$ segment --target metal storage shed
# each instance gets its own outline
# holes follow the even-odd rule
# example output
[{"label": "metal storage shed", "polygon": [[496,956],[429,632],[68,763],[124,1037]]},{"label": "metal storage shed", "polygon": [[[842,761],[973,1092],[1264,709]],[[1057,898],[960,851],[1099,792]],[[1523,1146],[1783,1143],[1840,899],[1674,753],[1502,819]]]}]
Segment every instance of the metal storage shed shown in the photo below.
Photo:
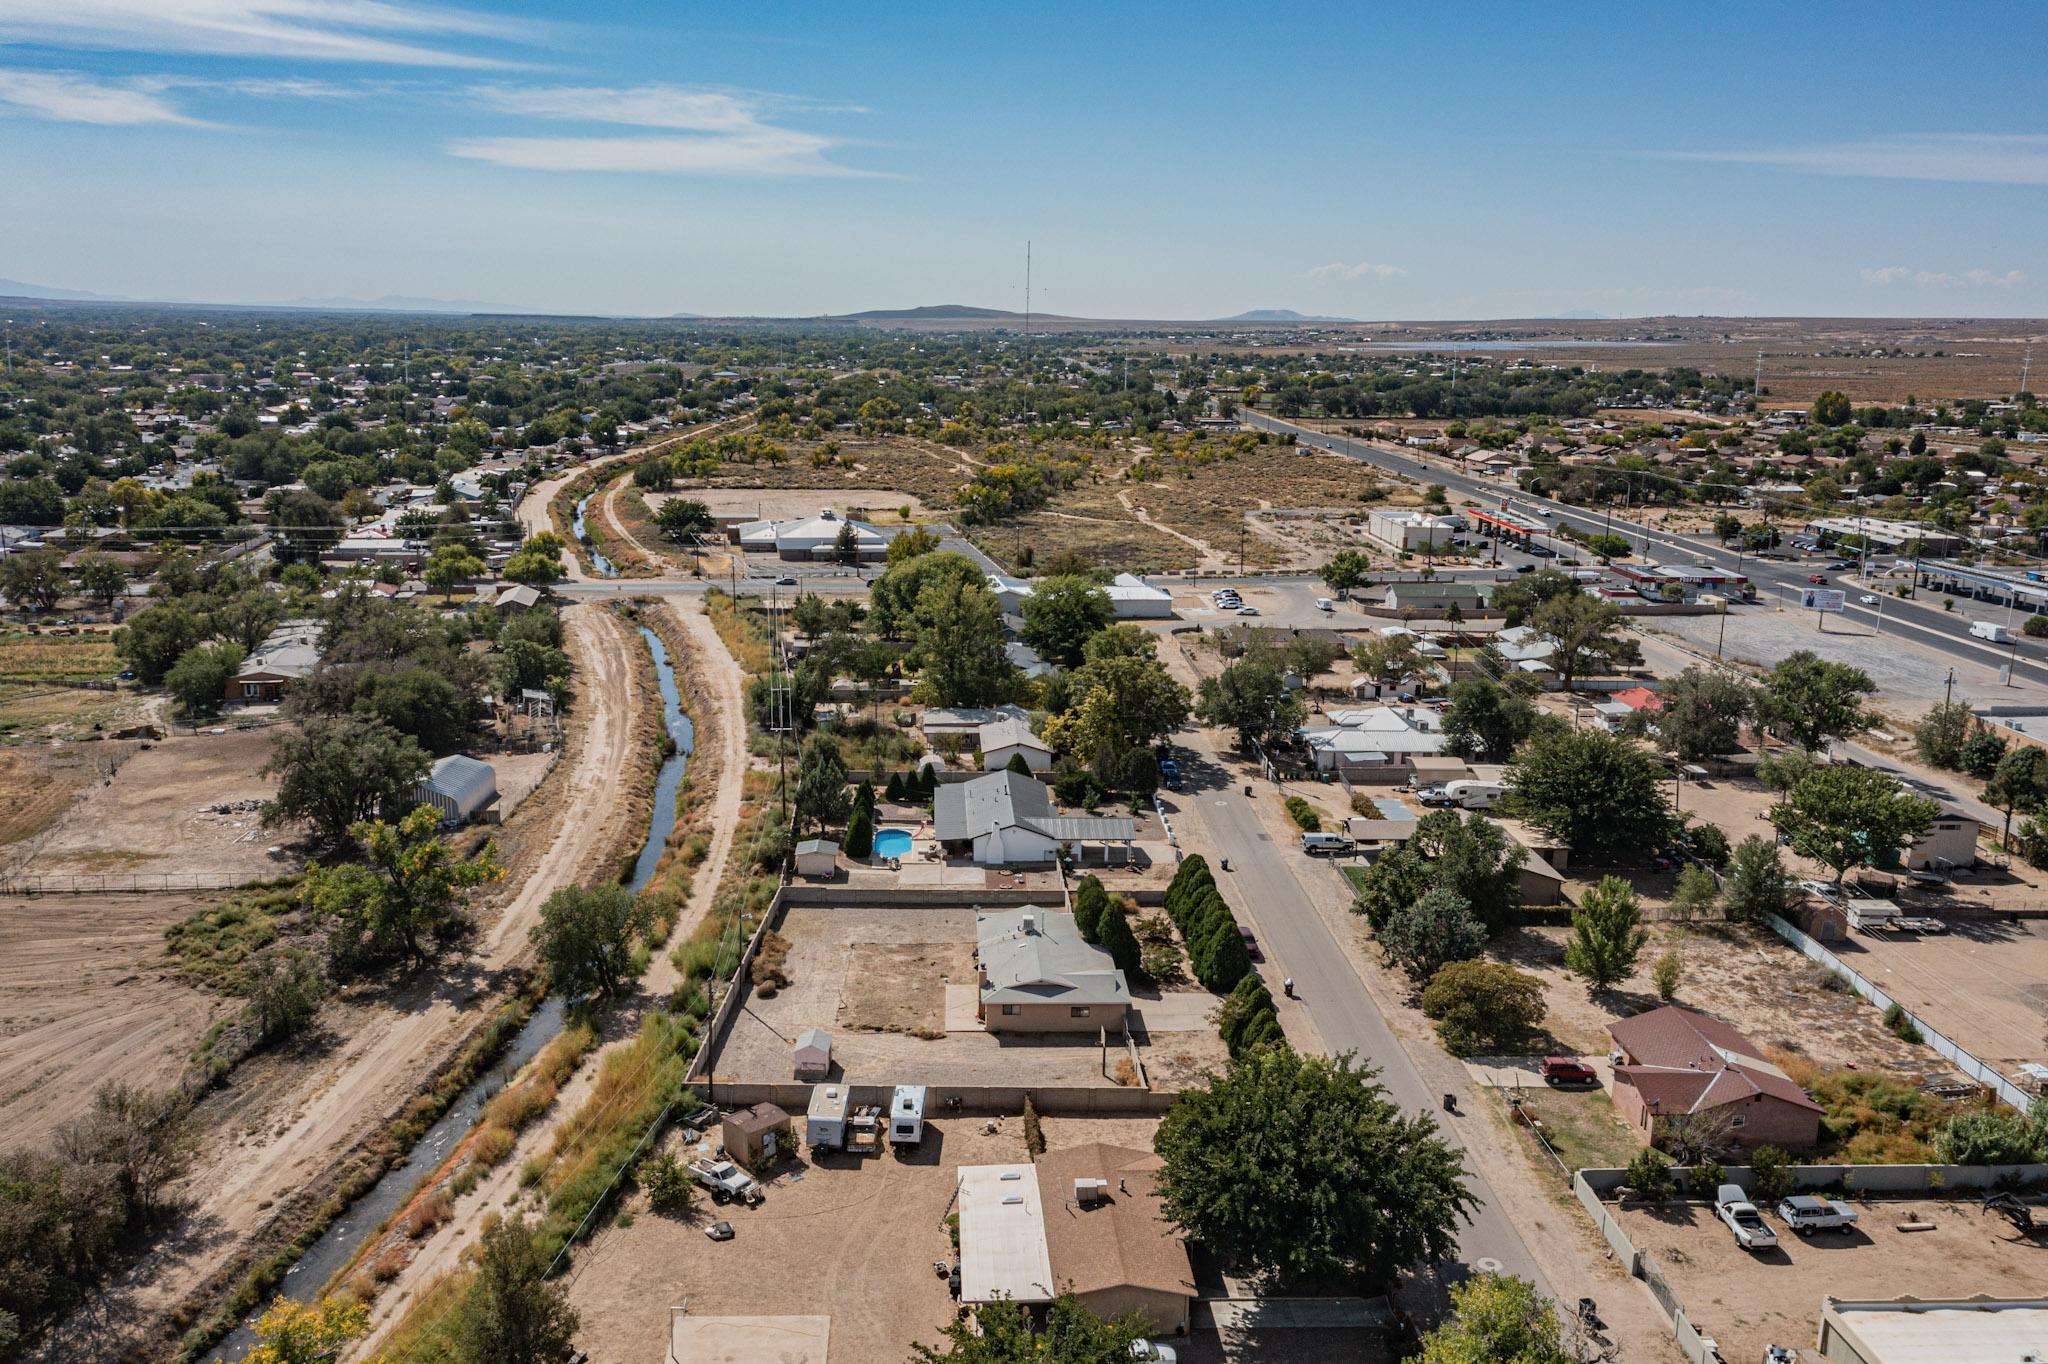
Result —
[{"label": "metal storage shed", "polygon": [[722,1136],[726,1157],[758,1177],[771,1167],[787,1144],[791,1123],[789,1114],[774,1104],[763,1103],[725,1115],[722,1125]]},{"label": "metal storage shed", "polygon": [[794,1078],[801,1080],[823,1080],[830,1072],[832,1043],[830,1035],[822,1029],[813,1027],[799,1034],[793,1050]]},{"label": "metal storage shed", "polygon": [[435,761],[428,778],[414,790],[415,800],[438,808],[445,823],[461,823],[477,817],[494,805],[497,799],[495,772],[490,764],[462,755],[451,755]]}]

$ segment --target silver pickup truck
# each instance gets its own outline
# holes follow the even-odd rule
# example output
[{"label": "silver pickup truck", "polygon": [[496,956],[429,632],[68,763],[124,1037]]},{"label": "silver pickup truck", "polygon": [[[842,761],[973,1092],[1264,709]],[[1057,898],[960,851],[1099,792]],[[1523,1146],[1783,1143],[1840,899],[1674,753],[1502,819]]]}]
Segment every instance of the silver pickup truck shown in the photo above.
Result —
[{"label": "silver pickup truck", "polygon": [[1846,1235],[1858,1221],[1858,1213],[1846,1203],[1807,1195],[1796,1195],[1781,1200],[1776,1209],[1779,1218],[1798,1235],[1807,1236],[1818,1230],[1833,1230]]}]

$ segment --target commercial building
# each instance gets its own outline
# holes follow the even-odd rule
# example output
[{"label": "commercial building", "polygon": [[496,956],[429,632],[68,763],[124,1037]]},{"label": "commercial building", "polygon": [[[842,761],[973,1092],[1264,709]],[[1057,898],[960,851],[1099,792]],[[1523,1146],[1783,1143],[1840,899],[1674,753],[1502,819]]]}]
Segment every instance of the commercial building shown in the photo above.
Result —
[{"label": "commercial building", "polygon": [[828,508],[813,516],[784,520],[769,519],[738,523],[729,528],[728,536],[744,550],[755,552],[773,552],[782,559],[795,561],[849,559],[874,562],[886,556],[888,537],[871,525],[843,517]]},{"label": "commercial building", "polygon": [[1375,540],[1396,550],[1404,552],[1426,548],[1445,549],[1465,528],[1463,520],[1453,515],[1434,515],[1416,510],[1372,510],[1368,516],[1367,533]]},{"label": "commercial building", "polygon": [[[1165,619],[1173,616],[1171,593],[1148,583],[1136,575],[1127,572],[1118,574],[1102,588],[1117,619]],[[988,590],[996,597],[1005,615],[1021,615],[1024,603],[1034,594],[1033,585],[1026,580],[992,572],[986,579]]]},{"label": "commercial building", "polygon": [[2048,1299],[1994,1299],[1980,1296],[1967,1299],[1933,1300],[1846,1300],[1824,1297],[1816,1349],[1831,1364],[2006,1364],[2048,1357]]},{"label": "commercial building", "polygon": [[1920,552],[1930,554],[1947,554],[1963,548],[1968,543],[1965,537],[1924,522],[1890,520],[1866,517],[1817,518],[1805,527],[1824,543],[1832,543],[1847,537],[1856,538],[1887,550],[1895,551],[1916,544]]},{"label": "commercial building", "polygon": [[1121,1031],[1131,1002],[1128,982],[1106,951],[1083,940],[1071,912],[1028,907],[1016,910],[983,912],[976,915],[977,1013],[989,1032],[1073,1032],[1093,1034],[1100,1030]]}]

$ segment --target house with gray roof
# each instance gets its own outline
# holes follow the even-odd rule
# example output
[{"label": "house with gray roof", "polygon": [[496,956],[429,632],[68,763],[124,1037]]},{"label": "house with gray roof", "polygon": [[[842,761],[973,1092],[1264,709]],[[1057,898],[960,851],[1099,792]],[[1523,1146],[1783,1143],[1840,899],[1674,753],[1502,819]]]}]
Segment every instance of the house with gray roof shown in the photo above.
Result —
[{"label": "house with gray roof", "polygon": [[279,701],[288,685],[309,675],[317,666],[322,656],[319,644],[322,625],[316,620],[298,619],[281,623],[243,662],[226,684],[223,700],[248,704],[265,704]]},{"label": "house with gray roof", "polygon": [[1053,861],[1061,845],[1068,845],[1078,859],[1086,861],[1092,849],[1098,860],[1108,861],[1108,847],[1119,846],[1126,858],[1137,833],[1135,821],[1127,817],[1061,816],[1056,813],[1046,784],[1028,775],[1004,769],[966,781],[940,785],[935,796],[935,835],[952,852],[971,852],[974,862],[984,865],[1041,864]]},{"label": "house with gray roof", "polygon": [[1121,1029],[1132,1000],[1128,983],[1107,952],[1082,940],[1071,912],[1027,907],[1020,909],[976,913],[978,1013],[988,1031],[1083,1032]]}]

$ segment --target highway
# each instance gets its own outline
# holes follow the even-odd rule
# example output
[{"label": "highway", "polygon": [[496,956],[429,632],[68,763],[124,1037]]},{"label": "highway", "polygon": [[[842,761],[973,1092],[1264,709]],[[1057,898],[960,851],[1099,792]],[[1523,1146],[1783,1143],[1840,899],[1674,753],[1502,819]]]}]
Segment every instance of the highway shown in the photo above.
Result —
[{"label": "highway", "polygon": [[[1295,436],[1299,442],[1424,483],[1435,483],[1486,505],[1507,504],[1508,508],[1526,513],[1547,512],[1551,524],[1569,524],[1589,534],[1614,529],[1670,563],[1697,564],[1748,576],[1765,602],[1795,601],[1814,570],[1811,566],[1759,559],[1722,547],[1717,541],[1650,528],[1636,522],[1614,523],[1608,515],[1520,491],[1378,443],[1317,433],[1263,414],[1242,411],[1239,418],[1256,429]],[[2018,651],[1974,638],[1968,632],[1970,602],[1950,613],[1920,600],[1884,599],[1882,609],[1861,605],[1852,586],[1844,617],[1933,649],[1948,657],[1968,658],[1995,668],[2014,662],[2013,681],[2048,684],[2048,667],[2022,643]],[[1978,612],[2003,621],[2004,607],[1976,602]]]}]

